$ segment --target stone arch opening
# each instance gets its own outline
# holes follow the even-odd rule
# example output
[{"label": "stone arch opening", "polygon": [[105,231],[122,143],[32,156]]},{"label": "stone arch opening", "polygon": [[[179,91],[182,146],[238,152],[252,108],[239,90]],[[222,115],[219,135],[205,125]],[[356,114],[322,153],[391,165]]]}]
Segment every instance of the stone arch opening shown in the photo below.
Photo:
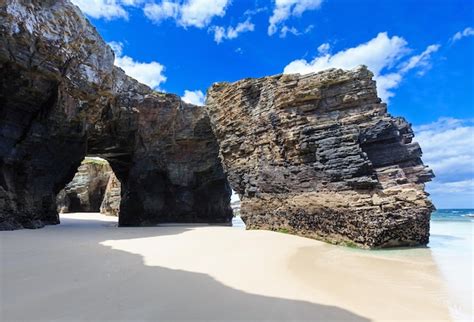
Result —
[{"label": "stone arch opening", "polygon": [[104,159],[96,157],[86,157],[81,163],[73,178],[59,193],[56,198],[57,208],[59,213],[87,212],[99,212],[105,215],[118,216],[121,198],[120,195],[121,187],[120,182],[115,175],[109,163]]}]

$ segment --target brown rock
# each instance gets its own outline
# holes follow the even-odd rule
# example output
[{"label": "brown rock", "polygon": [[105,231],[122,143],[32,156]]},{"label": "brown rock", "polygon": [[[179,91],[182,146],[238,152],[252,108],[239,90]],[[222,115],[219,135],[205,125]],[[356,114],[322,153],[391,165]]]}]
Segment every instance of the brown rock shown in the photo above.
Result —
[{"label": "brown rock", "polygon": [[429,222],[432,205],[424,191],[424,183],[434,175],[422,164],[420,146],[412,141],[413,133],[409,124],[403,118],[395,118],[386,113],[386,105],[378,98],[372,74],[363,66],[351,71],[334,69],[310,75],[280,75],[258,79],[247,79],[232,83],[215,83],[208,92],[207,107],[220,148],[220,154],[233,189],[238,192],[242,200],[241,216],[248,228],[279,230],[338,243],[353,243],[363,247],[382,247],[427,244],[429,235]]},{"label": "brown rock", "polygon": [[71,182],[67,184],[65,188],[59,192],[56,202],[57,204],[58,212],[64,213],[71,212],[99,212],[106,190],[107,185],[113,172],[108,163],[104,160],[90,158],[86,158],[80,165],[76,174]]},{"label": "brown rock", "polygon": [[112,172],[109,178],[102,203],[100,207],[100,213],[111,216],[118,216],[120,211],[121,191],[121,186],[120,182],[117,178],[113,172]]}]

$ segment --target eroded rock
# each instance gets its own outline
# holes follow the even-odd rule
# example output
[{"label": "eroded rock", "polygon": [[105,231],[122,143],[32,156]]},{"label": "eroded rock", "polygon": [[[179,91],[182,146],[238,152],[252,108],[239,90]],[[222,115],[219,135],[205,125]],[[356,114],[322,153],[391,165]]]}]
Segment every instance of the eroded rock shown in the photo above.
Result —
[{"label": "eroded rock", "polygon": [[[159,93],[129,77],[120,69],[113,66],[114,53],[76,7],[66,0],[9,0],[0,3],[0,229],[36,228],[59,222],[56,206],[56,195],[73,177],[82,159],[87,155],[102,157],[109,162],[121,185],[120,226],[151,225],[164,222],[210,222],[229,223],[231,219],[230,196],[231,192],[225,173],[242,200],[241,215],[248,227],[278,230],[339,243],[349,243],[364,247],[380,247],[427,244],[429,235],[429,219],[433,207],[424,191],[424,185],[434,174],[422,164],[420,147],[412,141],[413,133],[405,119],[391,117],[378,97],[372,74],[364,67],[350,71],[332,70],[310,75],[284,75],[216,84],[208,91],[207,109],[185,103],[176,95]],[[106,202],[103,209],[117,209],[116,204]]]},{"label": "eroded rock", "polygon": [[56,195],[71,180],[84,157],[90,155],[102,157],[109,162],[122,185],[122,195],[119,224],[123,226],[136,225],[150,225],[162,222],[230,222],[232,215],[230,204],[230,189],[218,158],[218,148],[205,111],[200,107],[184,104],[177,95],[158,93],[129,77],[120,69],[113,66],[114,54],[77,7],[65,0],[45,1],[7,0],[0,3],[0,229],[37,228],[47,224],[57,224],[59,219],[56,207]]},{"label": "eroded rock", "polygon": [[424,183],[432,178],[433,174],[421,161],[421,149],[417,143],[412,142],[413,133],[409,124],[403,118],[394,118],[387,113],[386,106],[378,97],[372,73],[363,66],[351,71],[334,69],[310,75],[281,75],[256,79],[247,79],[233,83],[215,83],[208,92],[207,107],[220,148],[221,157],[233,189],[240,194],[242,202],[241,215],[248,228],[255,229],[259,228],[284,231],[337,243],[347,243],[367,247],[380,247],[427,244],[429,236],[429,219],[433,207],[424,190]]},{"label": "eroded rock", "polygon": [[[66,185],[64,189],[60,191],[56,199],[58,212],[62,213],[73,212],[99,212],[106,192],[106,189],[113,173],[112,169],[105,160],[93,158],[86,158],[79,167],[72,181]],[[120,189],[118,202],[120,204]]]},{"label": "eroded rock", "polygon": [[106,188],[103,200],[100,207],[100,213],[110,216],[118,216],[120,211],[121,191],[121,186],[120,182],[117,178],[113,172],[112,172],[109,178]]}]

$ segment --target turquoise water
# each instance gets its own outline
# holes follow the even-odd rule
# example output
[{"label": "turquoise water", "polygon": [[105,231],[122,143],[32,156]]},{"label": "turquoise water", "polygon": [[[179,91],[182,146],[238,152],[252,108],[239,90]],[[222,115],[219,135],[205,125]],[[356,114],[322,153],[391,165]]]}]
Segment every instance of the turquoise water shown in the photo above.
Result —
[{"label": "turquoise water", "polygon": [[432,221],[441,221],[470,222],[474,221],[474,209],[439,209],[432,214]]}]

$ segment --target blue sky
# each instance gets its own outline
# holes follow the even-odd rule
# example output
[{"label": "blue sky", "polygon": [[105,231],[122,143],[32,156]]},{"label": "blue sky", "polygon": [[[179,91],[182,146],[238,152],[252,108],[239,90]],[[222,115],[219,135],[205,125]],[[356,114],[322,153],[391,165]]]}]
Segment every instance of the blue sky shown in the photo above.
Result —
[{"label": "blue sky", "polygon": [[202,103],[206,89],[215,81],[233,81],[243,78],[295,72],[306,73],[331,67],[350,68],[364,63],[374,72],[380,96],[389,103],[389,113],[406,117],[415,127],[417,138],[424,151],[424,161],[433,168],[437,177],[427,188],[438,208],[474,208],[474,6],[472,0],[266,0],[73,0],[88,16],[106,41],[112,44],[117,56],[116,63],[132,76],[157,89],[178,94],[193,103]]}]

